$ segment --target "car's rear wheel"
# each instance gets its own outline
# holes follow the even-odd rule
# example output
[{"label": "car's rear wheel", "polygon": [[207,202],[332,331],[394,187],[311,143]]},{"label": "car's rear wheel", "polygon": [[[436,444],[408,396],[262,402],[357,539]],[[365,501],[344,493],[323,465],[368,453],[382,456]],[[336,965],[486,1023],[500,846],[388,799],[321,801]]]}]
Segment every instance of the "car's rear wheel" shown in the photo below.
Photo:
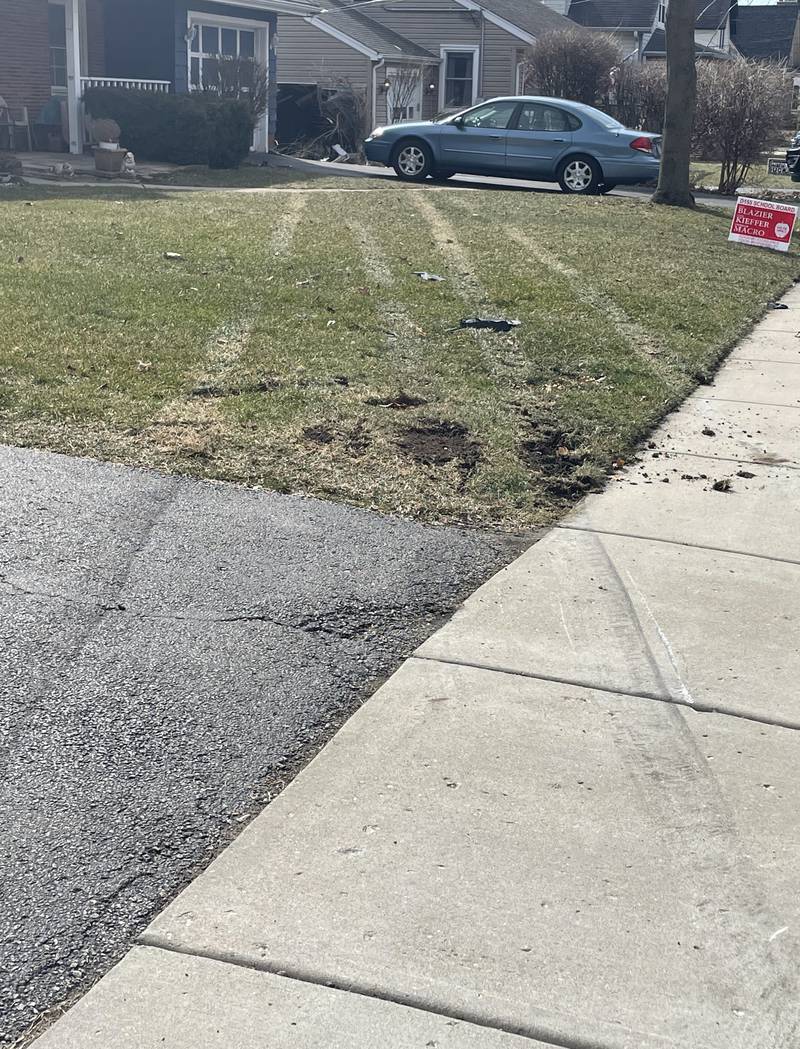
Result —
[{"label": "car's rear wheel", "polygon": [[563,192],[571,194],[592,194],[597,193],[603,181],[601,169],[595,160],[588,156],[574,156],[566,159],[558,169],[558,182]]},{"label": "car's rear wheel", "polygon": [[430,149],[424,142],[417,140],[410,140],[399,144],[392,158],[392,165],[397,174],[401,179],[413,181],[422,181],[433,173],[433,159]]}]

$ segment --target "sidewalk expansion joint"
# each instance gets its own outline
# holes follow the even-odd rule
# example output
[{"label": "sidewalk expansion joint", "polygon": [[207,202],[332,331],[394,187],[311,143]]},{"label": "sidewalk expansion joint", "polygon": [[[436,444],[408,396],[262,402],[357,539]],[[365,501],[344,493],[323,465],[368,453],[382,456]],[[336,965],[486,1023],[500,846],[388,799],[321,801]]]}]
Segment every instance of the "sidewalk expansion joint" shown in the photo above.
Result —
[{"label": "sidewalk expansion joint", "polygon": [[[136,945],[221,963],[248,970],[266,973],[300,983],[329,988],[334,990],[401,1006],[436,1016],[471,1024],[478,1027],[524,1038],[560,1049],[622,1049],[622,1044],[615,1039],[609,1040],[566,1033],[560,1026],[551,1028],[547,1022],[522,1024],[498,1017],[494,1020],[478,1012],[430,1002],[413,993],[394,992],[378,986],[359,985],[349,980],[338,980],[327,973],[291,969],[286,966],[255,959],[232,952],[197,949],[169,942],[156,935],[145,932],[136,939]],[[639,1033],[625,1029],[627,1034],[643,1036]]]},{"label": "sidewalk expansion joint", "polygon": [[697,713],[722,715],[758,724],[793,730],[800,730],[800,720],[772,717],[732,706],[714,705],[696,701],[692,702],[678,697],[642,690],[624,689],[596,683],[590,681],[515,669],[496,664],[475,662],[442,656],[414,654],[409,659],[486,671],[531,680],[537,680],[619,696],[684,707]]},{"label": "sidewalk expansion joint", "polygon": [[658,543],[752,558],[760,559],[774,562],[800,566],[800,559],[786,558],[743,550],[670,539],[656,536],[625,532],[577,524],[557,524],[553,527],[562,530],[584,532],[592,534],[616,536],[640,541]]},{"label": "sidewalk expansion joint", "polygon": [[724,403],[741,404],[759,407],[770,408],[782,408],[800,410],[800,403],[791,404],[779,403],[763,402],[740,399],[720,397],[702,396],[696,396],[695,402],[699,401],[715,403]]}]

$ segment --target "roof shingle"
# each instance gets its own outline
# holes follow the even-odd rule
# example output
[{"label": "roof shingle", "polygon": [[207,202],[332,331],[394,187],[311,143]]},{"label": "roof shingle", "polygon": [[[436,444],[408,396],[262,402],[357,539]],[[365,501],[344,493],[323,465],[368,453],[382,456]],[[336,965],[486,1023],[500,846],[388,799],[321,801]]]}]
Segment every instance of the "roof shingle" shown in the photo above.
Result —
[{"label": "roof shingle", "polygon": [[[649,29],[654,23],[657,12],[658,0],[572,0],[569,9],[569,18],[581,25],[594,28],[617,29]],[[725,21],[730,7],[730,0],[695,0],[697,14],[696,29],[714,29],[721,28]]]},{"label": "roof shingle", "polygon": [[797,3],[780,3],[776,5],[766,5],[739,7],[732,18],[732,39],[737,49],[744,57],[758,59],[784,61],[790,58],[793,37],[800,7]]},{"label": "roof shingle", "polygon": [[571,28],[570,20],[554,11],[539,0],[475,0],[486,10],[506,20],[536,38],[547,32]]},{"label": "roof shingle", "polygon": [[351,8],[350,3],[344,3],[340,0],[327,0],[324,12],[318,15],[317,19],[324,22],[386,58],[400,58],[439,61],[438,57],[408,38],[384,26],[359,10]]}]

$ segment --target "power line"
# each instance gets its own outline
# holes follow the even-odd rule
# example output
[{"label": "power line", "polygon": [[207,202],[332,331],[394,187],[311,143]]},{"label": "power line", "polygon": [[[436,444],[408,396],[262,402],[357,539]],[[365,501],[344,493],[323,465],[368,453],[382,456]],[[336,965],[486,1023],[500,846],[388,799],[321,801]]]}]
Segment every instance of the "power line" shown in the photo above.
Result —
[{"label": "power line", "polygon": [[[332,8],[320,8],[319,14],[336,14],[379,4],[395,3],[414,3],[418,0],[357,0],[353,3],[339,4]],[[742,3],[737,4],[737,0],[733,0],[722,16],[720,22],[712,32],[719,32],[722,28],[732,11],[738,6],[752,7],[756,0],[746,0]],[[696,17],[695,24],[702,18],[705,13],[715,6],[718,0],[710,0]],[[569,6],[569,10],[587,3],[598,3],[598,0],[572,0]],[[712,51],[721,50],[710,43],[705,43],[697,55]],[[784,41],[786,37],[777,35],[771,38],[761,38],[757,43],[767,43],[771,40],[778,42]],[[626,31],[630,28],[621,24],[614,27],[606,27],[609,33]],[[762,4],[755,6],[775,6]],[[601,27],[584,27],[598,29]]]}]

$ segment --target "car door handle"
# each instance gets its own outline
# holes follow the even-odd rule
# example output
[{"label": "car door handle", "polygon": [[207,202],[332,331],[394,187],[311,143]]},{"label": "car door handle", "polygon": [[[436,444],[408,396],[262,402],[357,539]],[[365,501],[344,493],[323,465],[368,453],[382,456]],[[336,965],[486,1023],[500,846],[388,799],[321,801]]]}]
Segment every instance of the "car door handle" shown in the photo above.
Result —
[{"label": "car door handle", "polygon": [[554,138],[552,141],[556,143],[565,143],[567,139],[559,138]]},{"label": "car door handle", "polygon": [[504,137],[503,136],[499,134],[495,134],[488,136],[490,139],[495,140],[499,140]]}]

